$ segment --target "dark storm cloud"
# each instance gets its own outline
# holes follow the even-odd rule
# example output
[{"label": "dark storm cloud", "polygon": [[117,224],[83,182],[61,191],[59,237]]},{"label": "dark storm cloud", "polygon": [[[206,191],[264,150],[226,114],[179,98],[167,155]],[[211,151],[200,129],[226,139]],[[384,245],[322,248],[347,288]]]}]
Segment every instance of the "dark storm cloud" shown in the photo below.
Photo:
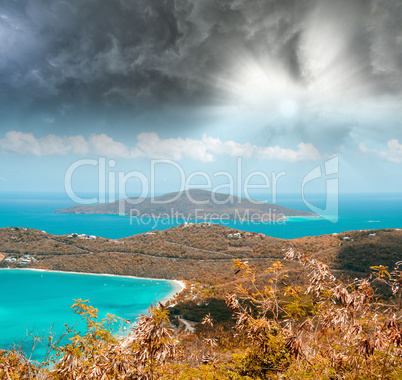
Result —
[{"label": "dark storm cloud", "polygon": [[173,15],[165,13],[163,2],[159,2],[137,1],[135,9],[123,2],[111,1],[57,1],[10,2],[2,7],[3,23],[2,38],[8,42],[1,67],[4,86],[14,95],[28,96],[37,100],[53,98],[68,102],[74,99],[85,102],[90,100],[95,102],[131,101],[160,93],[157,87],[165,87],[175,92],[175,83],[169,83],[170,79],[155,69],[153,62],[161,53],[173,47],[178,34]]},{"label": "dark storm cloud", "polygon": [[366,81],[366,92],[390,94],[401,91],[402,45],[402,9],[399,1],[363,0],[348,1],[268,0],[195,1],[187,0],[3,0],[0,6],[0,70],[1,86],[0,99],[7,108],[12,104],[26,104],[35,109],[56,108],[65,113],[72,107],[113,107],[117,105],[139,106],[165,103],[182,104],[197,104],[218,101],[223,95],[215,85],[216,77],[230,80],[244,63],[245,57],[261,61],[268,57],[278,63],[296,83],[307,86],[311,78],[303,52],[309,46],[304,46],[311,25],[317,23],[316,29],[329,23],[340,24],[337,32],[348,40],[339,50],[333,62],[345,60],[354,64],[362,82]]}]

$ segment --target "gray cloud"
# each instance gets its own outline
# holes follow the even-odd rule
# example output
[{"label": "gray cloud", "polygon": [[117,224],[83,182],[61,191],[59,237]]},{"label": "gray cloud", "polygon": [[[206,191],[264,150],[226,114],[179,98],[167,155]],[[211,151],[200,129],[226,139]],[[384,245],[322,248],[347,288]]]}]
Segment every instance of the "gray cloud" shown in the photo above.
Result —
[{"label": "gray cloud", "polygon": [[330,81],[329,92],[340,95],[399,95],[402,88],[402,9],[400,1],[338,0],[234,0],[229,1],[155,0],[3,0],[0,6],[0,86],[0,98],[4,112],[14,105],[34,109],[58,109],[60,113],[83,108],[106,108],[168,104],[204,104],[229,101],[230,91],[221,84],[231,82],[250,61],[257,62],[261,65],[280,67],[284,75],[297,86],[307,89]]}]

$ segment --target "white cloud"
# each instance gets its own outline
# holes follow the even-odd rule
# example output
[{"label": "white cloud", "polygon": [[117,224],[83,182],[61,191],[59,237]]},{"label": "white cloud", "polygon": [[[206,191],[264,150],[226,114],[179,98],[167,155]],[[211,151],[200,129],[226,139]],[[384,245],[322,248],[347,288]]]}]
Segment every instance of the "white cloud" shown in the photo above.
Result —
[{"label": "white cloud", "polygon": [[278,145],[274,146],[263,147],[252,145],[248,143],[241,144],[231,140],[223,142],[219,138],[207,137],[205,134],[201,140],[209,151],[215,154],[226,154],[235,157],[240,157],[264,160],[276,160],[288,162],[309,161],[321,159],[321,155],[313,145],[309,143],[300,143],[297,151],[290,149],[278,147]]},{"label": "white cloud", "polygon": [[372,152],[373,150],[369,148],[362,142],[359,144],[359,148],[361,152],[366,153]]},{"label": "white cloud", "polygon": [[49,155],[64,155],[71,152],[77,154],[83,155],[89,152],[88,144],[83,136],[60,137],[55,135],[49,135],[41,138],[37,138],[31,133],[27,133],[15,131],[8,131],[4,138],[0,139],[0,149],[4,152],[9,152],[24,155],[48,156]]},{"label": "white cloud", "polygon": [[125,144],[115,141],[105,134],[95,135],[91,135],[87,141],[82,135],[72,136],[64,136],[62,137],[51,134],[41,138],[37,138],[31,133],[27,133],[16,131],[10,131],[6,133],[5,137],[0,139],[0,150],[4,152],[13,153],[24,155],[46,156],[57,155],[65,155],[71,153],[79,155],[94,154],[101,154],[106,156],[121,157],[129,158],[134,155]]},{"label": "white cloud", "polygon": [[160,139],[156,133],[152,132],[153,133],[142,133],[137,136],[138,143],[136,147],[140,151],[142,156],[150,158],[159,158],[176,160],[180,160],[184,158],[187,158],[203,162],[210,162],[214,160],[214,155],[207,151],[206,144],[201,140],[197,140],[186,138],[187,139],[180,138]]},{"label": "white cloud", "polygon": [[382,157],[391,162],[398,163],[402,162],[402,146],[397,139],[393,139],[387,142],[387,149],[382,151],[375,149],[371,149],[367,147],[364,143],[360,143],[359,146],[360,151],[364,153],[373,153],[378,155]]},{"label": "white cloud", "polygon": [[179,161],[185,159],[189,159],[205,163],[214,161],[219,155],[227,155],[233,157],[239,157],[262,160],[276,160],[288,162],[310,161],[319,160],[322,156],[311,143],[300,143],[297,150],[275,146],[268,146],[264,147],[253,145],[248,142],[243,144],[231,140],[225,141],[204,134],[200,140],[180,137],[176,138],[162,139],[155,133],[142,133],[137,136],[137,143],[134,147],[130,147],[123,143],[114,140],[105,134],[91,134],[87,140],[82,135],[61,137],[53,135],[37,138],[31,133],[27,133],[15,131],[9,131],[0,141],[0,150],[4,153],[14,153],[22,155],[32,155],[41,156],[75,154],[80,155],[93,154],[126,159],[141,157],[159,159],[170,159]]},{"label": "white cloud", "polygon": [[388,149],[385,151],[381,151],[380,154],[383,157],[392,162],[398,162],[396,163],[402,162],[402,144],[400,144],[398,140],[394,139],[389,141],[388,141],[387,145]]},{"label": "white cloud", "polygon": [[297,150],[282,148],[278,146],[268,147],[261,147],[253,145],[247,142],[243,144],[232,141],[222,141],[221,139],[207,136],[204,134],[201,140],[186,138],[187,139],[179,138],[161,139],[155,132],[150,133],[143,133],[137,136],[138,142],[136,146],[139,156],[151,158],[160,158],[176,160],[186,159],[190,159],[203,162],[210,162],[214,161],[217,155],[228,155],[234,157],[241,157],[253,159],[268,160],[276,160],[288,162],[309,161],[319,160],[322,156],[315,147],[309,143],[300,143]]},{"label": "white cloud", "polygon": [[26,154],[30,154],[39,155],[41,151],[39,143],[32,133],[26,133],[14,131],[10,131],[6,133],[4,138],[0,140],[0,148],[4,151]]},{"label": "white cloud", "polygon": [[96,135],[92,133],[88,140],[88,145],[92,153],[109,157],[124,158],[133,158],[139,155],[137,149],[131,149],[123,143],[114,141],[113,139],[105,134]]}]

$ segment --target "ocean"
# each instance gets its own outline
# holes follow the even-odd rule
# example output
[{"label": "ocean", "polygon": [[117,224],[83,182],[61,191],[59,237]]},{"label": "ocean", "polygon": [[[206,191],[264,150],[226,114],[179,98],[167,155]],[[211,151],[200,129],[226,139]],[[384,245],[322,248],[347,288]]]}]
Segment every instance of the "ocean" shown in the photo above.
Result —
[{"label": "ocean", "polygon": [[[30,333],[45,335],[53,325],[53,331],[60,335],[64,330],[64,323],[74,324],[78,321],[77,316],[69,309],[75,298],[89,299],[94,307],[98,308],[101,316],[111,313],[123,318],[134,320],[139,313],[145,313],[152,302],[170,296],[178,290],[172,282],[115,277],[11,270],[0,270],[0,348],[9,348],[13,344],[21,342]],[[13,226],[34,228],[58,235],[73,233],[82,233],[110,238],[121,238],[157,229],[161,230],[181,224],[181,220],[145,219],[132,219],[128,217],[112,215],[93,215],[55,214],[54,210],[70,206],[74,203],[64,195],[54,194],[46,194],[2,193],[0,197],[0,228]],[[222,221],[224,225],[241,230],[259,232],[275,237],[288,239],[293,238],[326,234],[351,230],[367,229],[402,228],[402,194],[344,194],[339,197],[339,220],[335,222],[321,218],[292,218],[285,222],[277,223],[261,223]],[[297,195],[286,194],[279,197],[278,204],[291,208],[309,210]],[[325,199],[319,196],[311,196],[308,201],[324,209]],[[45,347],[37,346],[33,358],[42,359]],[[22,347],[29,353],[32,342],[28,339],[22,343]]]},{"label": "ocean", "polygon": [[[115,215],[99,215],[55,214],[54,210],[75,205],[72,201],[62,194],[36,194],[28,196],[23,193],[18,194],[2,193],[0,197],[0,228],[13,226],[35,228],[56,235],[75,233],[81,233],[116,239],[157,229],[161,230],[179,225],[184,220],[148,219],[141,219]],[[270,236],[287,239],[305,236],[313,236],[351,230],[366,229],[397,228],[402,227],[402,194],[345,194],[339,196],[339,220],[335,223],[331,220],[320,218],[291,218],[285,222],[276,223],[244,222],[223,220],[221,224],[242,230],[263,233]],[[284,206],[297,209],[309,210],[297,194],[286,194],[279,197],[277,203]],[[309,201],[322,209],[325,205],[325,199],[318,195],[310,197]]]}]

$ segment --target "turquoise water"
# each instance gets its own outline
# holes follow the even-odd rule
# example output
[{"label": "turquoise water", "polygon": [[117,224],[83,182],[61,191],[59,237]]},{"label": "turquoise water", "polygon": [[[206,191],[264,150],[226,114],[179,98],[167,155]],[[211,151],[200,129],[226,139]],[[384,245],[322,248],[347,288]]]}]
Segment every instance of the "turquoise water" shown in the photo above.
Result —
[{"label": "turquoise water", "polygon": [[[14,226],[36,228],[56,235],[76,232],[111,238],[118,238],[125,237],[155,229],[161,230],[182,224],[183,220],[143,219],[132,219],[128,217],[113,215],[90,215],[56,214],[52,211],[73,205],[72,201],[63,196],[40,194],[28,197],[22,193],[18,195],[12,194],[0,194],[0,227],[7,227]],[[337,223],[319,218],[293,218],[284,223],[258,223],[227,221],[221,222],[226,226],[243,230],[249,230],[280,238],[293,238],[305,236],[311,236],[351,230],[364,229],[397,228],[402,227],[402,194],[351,194],[339,196],[339,219]],[[309,210],[297,195],[284,195],[278,199],[278,204],[292,208]],[[322,208],[325,203],[322,197],[317,196],[309,198],[310,202]]]},{"label": "turquoise water", "polygon": [[[99,317],[103,318],[108,313],[133,321],[138,317],[138,313],[146,313],[151,303],[171,296],[180,290],[180,286],[175,282],[159,280],[149,280],[124,277],[35,271],[0,269],[0,348],[12,348],[14,344],[20,344],[26,353],[30,353],[32,348],[32,339],[22,340],[31,334],[42,336],[48,336],[50,329],[57,335],[62,334],[65,330],[65,323],[71,326],[81,321],[80,317],[72,312],[70,306],[74,303],[73,299],[81,298],[90,301],[91,305],[99,309]],[[45,347],[39,344],[35,349],[33,359],[42,359],[46,352]],[[76,326],[82,331],[85,325]]]}]

